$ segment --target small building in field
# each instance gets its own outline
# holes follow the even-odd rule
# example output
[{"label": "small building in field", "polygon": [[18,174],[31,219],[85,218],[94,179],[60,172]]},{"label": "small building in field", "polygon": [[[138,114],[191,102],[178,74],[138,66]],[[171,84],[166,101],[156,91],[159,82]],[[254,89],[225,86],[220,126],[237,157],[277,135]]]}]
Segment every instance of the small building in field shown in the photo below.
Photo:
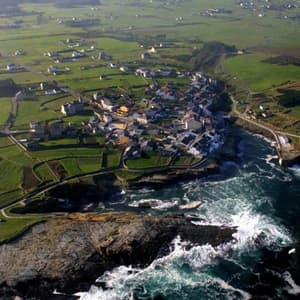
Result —
[{"label": "small building in field", "polygon": [[49,90],[45,91],[45,95],[48,96],[57,95],[62,93],[62,91],[58,89],[51,89],[53,90]]},{"label": "small building in field", "polygon": [[71,56],[72,56],[73,59],[81,58],[84,57],[84,54],[76,51],[73,51]]},{"label": "small building in field", "polygon": [[128,67],[126,66],[121,66],[120,69],[120,71],[124,72],[128,72]]},{"label": "small building in field", "polygon": [[9,71],[15,71],[17,69],[16,65],[12,63],[13,64],[9,64],[6,66],[6,70]]},{"label": "small building in field", "polygon": [[83,111],[84,109],[84,104],[81,98],[77,101],[69,102],[62,105],[61,107],[61,111],[63,115],[68,116],[74,115]]},{"label": "small building in field", "polygon": [[32,133],[34,137],[39,138],[40,138],[44,137],[45,131],[45,127],[42,123],[34,121],[30,122],[30,128]]},{"label": "small building in field", "polygon": [[147,52],[146,52],[142,54],[141,57],[143,60],[150,59],[151,58],[151,54]]},{"label": "small building in field", "polygon": [[54,73],[58,71],[57,67],[53,66],[49,66],[47,70],[48,73]]},{"label": "small building in field", "polygon": [[98,56],[98,60],[103,60],[107,61],[112,59],[112,56],[111,56],[107,54],[105,53],[107,52],[101,51],[100,51]]},{"label": "small building in field", "polygon": [[153,54],[157,53],[157,50],[153,47],[151,47],[148,51],[148,53],[153,53]]},{"label": "small building in field", "polygon": [[25,97],[25,94],[21,91],[20,91],[16,93],[15,98],[17,101],[23,101]]},{"label": "small building in field", "polygon": [[20,50],[16,50],[15,52],[15,56],[21,56],[25,54],[24,51]]},{"label": "small building in field", "polygon": [[55,138],[60,137],[62,135],[63,129],[63,121],[59,120],[54,120],[56,121],[49,122],[48,127],[48,129],[50,137]]}]

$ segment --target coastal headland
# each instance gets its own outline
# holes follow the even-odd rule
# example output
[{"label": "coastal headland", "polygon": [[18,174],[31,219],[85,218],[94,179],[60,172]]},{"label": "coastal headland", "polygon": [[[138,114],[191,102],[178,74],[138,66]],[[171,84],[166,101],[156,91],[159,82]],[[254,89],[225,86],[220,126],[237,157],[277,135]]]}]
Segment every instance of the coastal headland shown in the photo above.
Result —
[{"label": "coastal headland", "polygon": [[7,299],[14,294],[23,297],[36,297],[44,299],[58,299],[52,294],[54,290],[67,293],[73,293],[77,291],[87,290],[100,274],[121,264],[137,266],[144,266],[150,264],[156,257],[168,254],[170,244],[175,237],[179,236],[184,241],[188,241],[194,244],[201,245],[209,243],[214,246],[232,241],[235,229],[215,226],[198,226],[191,224],[190,220],[179,215],[149,216],[141,214],[125,213],[109,213],[101,214],[74,214],[67,215],[62,218],[55,218],[35,226],[13,242],[0,245],[0,295],[1,299]]}]

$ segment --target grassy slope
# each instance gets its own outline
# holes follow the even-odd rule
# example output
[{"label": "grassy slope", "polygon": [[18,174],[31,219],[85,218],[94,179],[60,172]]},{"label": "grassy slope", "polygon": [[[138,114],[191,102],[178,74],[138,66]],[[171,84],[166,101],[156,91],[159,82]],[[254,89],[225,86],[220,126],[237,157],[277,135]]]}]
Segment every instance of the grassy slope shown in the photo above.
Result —
[{"label": "grassy slope", "polygon": [[257,92],[262,91],[268,90],[275,86],[278,86],[289,81],[300,81],[300,68],[296,66],[291,65],[285,66],[281,66],[273,64],[269,64],[262,61],[268,57],[267,55],[259,54],[247,54],[229,58],[226,60],[225,65],[226,69],[233,75],[244,81],[249,85],[252,90]]},{"label": "grassy slope", "polygon": [[39,217],[31,217],[33,218],[27,217],[29,218],[15,219],[5,219],[4,218],[5,222],[0,222],[0,242],[4,240],[8,239],[21,233],[29,227],[29,226],[34,224],[43,220],[43,218]]},{"label": "grassy slope", "polygon": [[6,203],[12,201],[14,197],[18,197],[22,194],[21,184],[23,181],[23,171],[25,166],[30,167],[32,166],[32,162],[24,155],[20,151],[17,147],[9,142],[7,138],[0,137],[0,183],[1,181],[0,190],[0,204]]}]

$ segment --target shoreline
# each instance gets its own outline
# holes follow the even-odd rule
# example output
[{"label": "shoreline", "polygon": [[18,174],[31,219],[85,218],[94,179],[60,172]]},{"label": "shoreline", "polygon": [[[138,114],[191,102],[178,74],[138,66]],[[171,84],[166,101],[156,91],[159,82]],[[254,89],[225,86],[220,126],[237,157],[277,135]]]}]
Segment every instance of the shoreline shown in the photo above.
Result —
[{"label": "shoreline", "polygon": [[[170,244],[178,235],[184,241],[200,245],[209,244],[216,246],[230,242],[234,240],[235,228],[204,225],[194,225],[182,215],[168,214],[161,216],[151,216],[122,212],[112,212],[101,214],[72,214],[65,218],[57,218],[31,228],[28,232],[13,243],[0,245],[1,258],[0,263],[0,299],[9,299],[16,295],[27,298],[34,296],[43,299],[56,299],[52,291],[57,290],[67,294],[73,294],[78,291],[87,290],[101,274],[120,265],[147,266],[155,259],[168,253]],[[26,257],[26,261],[22,258]]]},{"label": "shoreline", "polygon": [[[298,165],[300,162],[300,151],[294,150],[286,150],[283,152],[279,150],[277,146],[272,145],[276,150],[278,156],[279,164],[282,167],[291,167],[294,165]],[[254,134],[262,135],[265,139],[266,138],[272,142],[276,142],[273,135],[268,131],[261,128],[257,126],[253,125],[246,121],[237,117],[231,117],[231,122],[235,124],[241,128],[250,132]]]}]

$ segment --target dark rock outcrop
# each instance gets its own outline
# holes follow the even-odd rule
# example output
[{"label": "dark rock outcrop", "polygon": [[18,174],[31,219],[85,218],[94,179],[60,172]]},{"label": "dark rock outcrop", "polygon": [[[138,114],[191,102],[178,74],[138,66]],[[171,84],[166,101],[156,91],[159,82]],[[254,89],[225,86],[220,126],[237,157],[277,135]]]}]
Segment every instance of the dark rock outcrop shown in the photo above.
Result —
[{"label": "dark rock outcrop", "polygon": [[8,295],[18,295],[24,297],[35,297],[39,299],[54,299],[52,293],[55,289],[70,293],[79,290],[87,290],[97,277],[104,271],[123,264],[128,265],[146,265],[152,262],[163,249],[179,234],[183,240],[187,240],[197,244],[204,244],[209,243],[215,245],[230,241],[235,230],[231,228],[222,228],[214,226],[195,226],[183,217],[178,215],[160,216],[146,216],[129,213],[107,213],[98,215],[70,215],[64,218],[54,218],[45,223],[35,226],[21,238],[14,242],[0,246],[0,299],[10,299]]}]

